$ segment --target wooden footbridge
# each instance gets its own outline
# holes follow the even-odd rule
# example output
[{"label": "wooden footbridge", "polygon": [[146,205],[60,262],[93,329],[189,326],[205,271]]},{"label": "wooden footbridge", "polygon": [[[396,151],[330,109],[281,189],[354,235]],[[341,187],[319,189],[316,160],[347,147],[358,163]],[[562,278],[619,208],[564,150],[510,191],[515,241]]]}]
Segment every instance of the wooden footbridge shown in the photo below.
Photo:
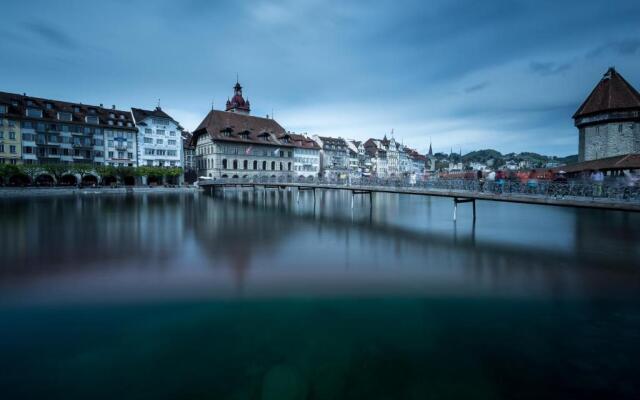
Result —
[{"label": "wooden footbridge", "polygon": [[199,181],[199,186],[212,194],[216,189],[233,188],[237,189],[248,188],[255,190],[297,190],[296,201],[299,201],[300,193],[304,191],[312,191],[315,203],[317,190],[339,190],[351,192],[351,208],[354,208],[354,198],[359,195],[369,196],[370,204],[374,201],[374,193],[385,193],[426,196],[443,197],[451,198],[453,202],[453,219],[456,220],[458,204],[470,203],[473,209],[473,218],[476,219],[476,200],[551,206],[569,207],[640,212],[640,198],[629,197],[627,192],[622,192],[621,198],[602,197],[602,193],[609,193],[601,187],[592,187],[586,190],[582,188],[578,191],[566,185],[553,188],[546,187],[545,191],[537,190],[518,191],[501,189],[498,193],[493,187],[486,190],[473,190],[468,188],[442,187],[401,184],[387,184],[363,182],[352,183],[346,182],[299,182],[282,180],[252,181],[241,179],[209,179]]}]

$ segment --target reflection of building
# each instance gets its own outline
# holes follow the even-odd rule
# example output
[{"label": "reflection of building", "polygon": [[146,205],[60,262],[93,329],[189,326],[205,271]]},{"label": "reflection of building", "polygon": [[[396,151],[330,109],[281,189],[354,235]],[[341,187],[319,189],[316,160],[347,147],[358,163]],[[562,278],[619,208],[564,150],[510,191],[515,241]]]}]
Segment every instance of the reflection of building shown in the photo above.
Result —
[{"label": "reflection of building", "polygon": [[640,95],[614,68],[610,68],[606,73],[574,115],[575,124],[579,131],[579,161],[586,161],[632,153],[640,153]]},{"label": "reflection of building", "polygon": [[132,108],[132,114],[138,131],[137,150],[138,166],[149,166],[182,167],[182,152],[183,147],[181,134],[182,128],[174,119],[167,114],[158,106],[153,110],[145,110],[136,108]]},{"label": "reflection of building", "polygon": [[199,176],[204,176],[216,178],[233,177],[247,177],[260,175],[277,176],[293,176],[294,145],[290,136],[280,124],[273,119],[250,116],[249,102],[244,100],[242,96],[242,87],[237,82],[234,88],[234,96],[227,104],[226,111],[211,110],[193,133],[192,142],[196,149],[196,163]]},{"label": "reflection of building", "polygon": [[181,137],[183,145],[183,159],[184,177],[185,181],[191,183],[196,181],[197,179],[195,152],[195,148],[192,143],[192,137],[191,132],[183,131]]}]

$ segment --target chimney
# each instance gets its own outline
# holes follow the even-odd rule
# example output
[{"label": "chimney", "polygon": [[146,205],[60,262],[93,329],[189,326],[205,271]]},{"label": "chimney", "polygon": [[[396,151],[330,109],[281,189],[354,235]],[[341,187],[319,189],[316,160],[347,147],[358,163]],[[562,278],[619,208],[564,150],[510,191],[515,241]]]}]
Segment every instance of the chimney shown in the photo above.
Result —
[{"label": "chimney", "polygon": [[103,103],[100,103],[100,107],[103,108]]},{"label": "chimney", "polygon": [[112,110],[115,110],[116,109],[116,105],[112,105]]}]

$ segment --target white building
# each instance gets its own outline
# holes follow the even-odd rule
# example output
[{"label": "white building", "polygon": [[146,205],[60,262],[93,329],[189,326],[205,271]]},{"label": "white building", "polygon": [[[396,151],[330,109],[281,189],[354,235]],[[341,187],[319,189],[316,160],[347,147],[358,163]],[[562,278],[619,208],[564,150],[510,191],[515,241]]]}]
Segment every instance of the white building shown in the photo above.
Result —
[{"label": "white building", "polygon": [[183,167],[183,155],[182,128],[179,123],[163,111],[159,106],[154,111],[132,108],[132,113],[135,124],[138,130],[137,141],[137,156],[138,166],[153,166],[176,167]]},{"label": "white building", "polygon": [[321,148],[320,154],[321,156],[321,172],[322,176],[330,178],[335,178],[348,173],[349,169],[349,152],[347,144],[345,140],[341,138],[323,137],[315,135],[313,138]]},{"label": "white building", "polygon": [[320,172],[320,147],[317,142],[308,136],[291,133],[290,135],[291,141],[295,147],[293,148],[294,164],[294,170],[297,177],[309,178],[310,177],[318,177]]}]

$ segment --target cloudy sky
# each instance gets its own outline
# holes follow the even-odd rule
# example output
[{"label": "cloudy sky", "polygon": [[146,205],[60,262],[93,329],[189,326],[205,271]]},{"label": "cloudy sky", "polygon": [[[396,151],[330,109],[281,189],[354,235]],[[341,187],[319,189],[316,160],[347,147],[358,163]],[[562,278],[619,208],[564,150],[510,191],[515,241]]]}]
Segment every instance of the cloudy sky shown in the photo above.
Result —
[{"label": "cloudy sky", "polygon": [[394,130],[396,139],[424,151],[432,140],[435,151],[494,148],[504,152],[533,151],[558,155],[577,154],[577,134],[570,117],[610,65],[615,67],[632,84],[640,89],[640,1],[543,1],[488,0],[484,1],[334,1],[328,0],[238,1],[216,2],[207,0],[157,1],[41,1],[3,2],[0,29],[0,91],[95,104],[153,108],[161,98],[161,105],[188,129],[193,130],[211,107],[223,108],[238,73],[255,115],[272,114],[287,130],[360,139],[385,135]]}]

